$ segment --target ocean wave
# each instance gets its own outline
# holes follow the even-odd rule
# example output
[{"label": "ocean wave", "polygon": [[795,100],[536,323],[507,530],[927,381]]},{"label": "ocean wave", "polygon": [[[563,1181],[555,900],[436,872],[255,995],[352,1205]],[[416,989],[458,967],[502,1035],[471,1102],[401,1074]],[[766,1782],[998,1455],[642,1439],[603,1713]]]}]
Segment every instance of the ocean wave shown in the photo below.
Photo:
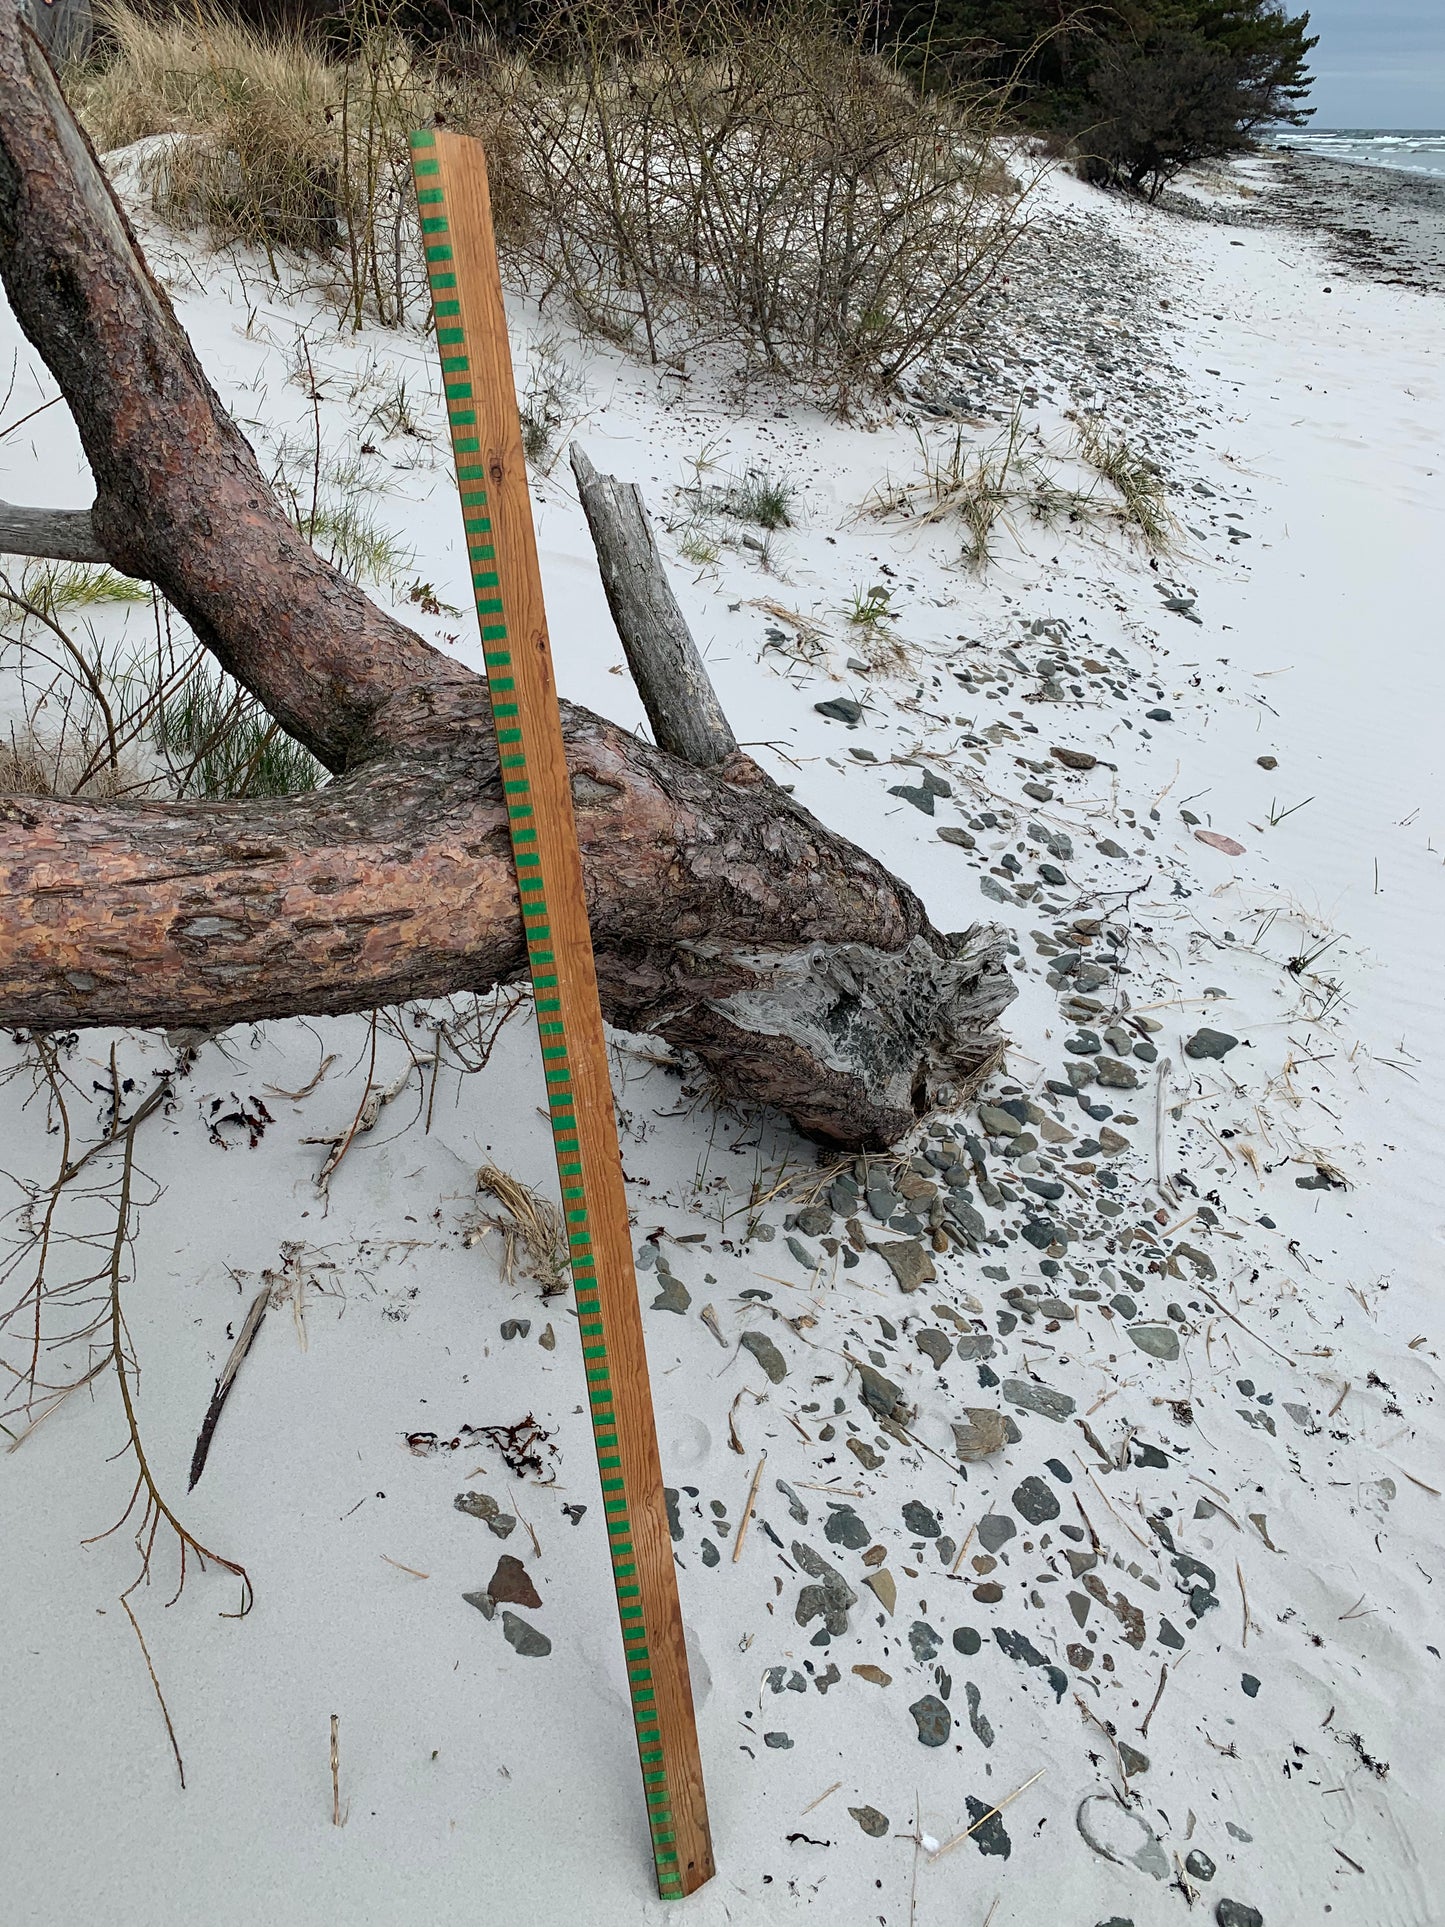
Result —
[{"label": "ocean wave", "polygon": [[1445,130],[1418,129],[1313,129],[1276,135],[1275,144],[1280,148],[1338,161],[1445,177]]}]

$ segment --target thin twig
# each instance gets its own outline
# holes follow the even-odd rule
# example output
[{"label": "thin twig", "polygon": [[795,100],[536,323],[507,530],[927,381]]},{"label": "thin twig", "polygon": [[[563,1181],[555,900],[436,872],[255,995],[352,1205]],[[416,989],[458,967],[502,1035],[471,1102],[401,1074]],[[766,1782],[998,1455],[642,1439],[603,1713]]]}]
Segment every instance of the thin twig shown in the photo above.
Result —
[{"label": "thin twig", "polygon": [[1089,1468],[1083,1467],[1099,1496],[1116,1519],[1145,1550],[1157,1557],[1154,1547],[1134,1529],[1113,1505]]},{"label": "thin twig", "polygon": [[1156,1094],[1154,1148],[1155,1186],[1172,1204],[1177,1205],[1177,1200],[1165,1187],[1162,1169],[1164,1128],[1164,1087],[1166,1078],[1172,1070],[1172,1059],[1166,1056],[1159,1064],[1156,1082]]},{"label": "thin twig", "polygon": [[918,1873],[921,1848],[921,1810],[918,1792],[915,1789],[915,1824],[913,1832],[914,1852],[912,1862],[912,1872],[910,1894],[909,1927],[915,1927]]},{"label": "thin twig", "polygon": [[126,1330],[121,1306],[120,1279],[128,1234],[136,1132],[141,1122],[154,1109],[162,1093],[158,1090],[139,1108],[125,1129],[116,1229],[108,1266],[111,1339],[109,1359],[115,1368],[131,1447],[139,1470],[128,1506],[113,1526],[83,1543],[91,1543],[108,1536],[129,1520],[143,1492],[145,1501],[135,1539],[142,1566],[129,1592],[149,1577],[152,1550],[158,1528],[163,1521],[174,1531],[180,1546],[180,1572],[176,1598],[184,1587],[187,1551],[193,1552],[203,1566],[208,1558],[242,1580],[241,1604],[237,1613],[225,1617],[244,1617],[252,1603],[251,1581],[244,1567],[206,1547],[182,1525],[161,1494],[144,1452],[126,1360]]},{"label": "thin twig", "polygon": [[143,1634],[127,1597],[122,1593],[119,1602],[125,1611],[137,1637],[158,1702],[162,1712],[167,1732],[177,1765],[181,1788],[185,1791],[186,1784],[184,1766],[175,1731]]},{"label": "thin twig", "polygon": [[751,1519],[761,1479],[768,1455],[765,1449],[757,1465],[735,1539],[731,1561],[736,1564],[740,1557]]},{"label": "thin twig", "polygon": [[1262,1630],[1252,1617],[1241,1567],[1237,1558],[1235,1562],[1237,1580],[1241,1594],[1243,1617],[1241,1646],[1247,1648],[1248,1635],[1252,1626],[1255,1631]]},{"label": "thin twig", "polygon": [[425,1580],[430,1578],[430,1573],[411,1567],[393,1559],[386,1555],[379,1555],[385,1563],[391,1564],[394,1568],[419,1579]]},{"label": "thin twig", "polygon": [[1162,1665],[1158,1687],[1142,1724],[1139,1729],[1141,1737],[1147,1739],[1149,1726],[1155,1711],[1159,1705],[1167,1680],[1169,1669],[1167,1663]]},{"label": "thin twig", "polygon": [[1039,1769],[1026,1781],[966,1828],[941,1845],[931,1859],[934,1863],[951,1851],[1003,1810],[1026,1791],[1038,1780],[1043,1777],[1047,1769]]},{"label": "thin twig", "polygon": [[1297,1367],[1297,1361],[1273,1345],[1249,1327],[1232,1311],[1202,1285],[1195,1281],[1192,1287],[1214,1304],[1218,1310],[1279,1359],[1293,1367]]}]

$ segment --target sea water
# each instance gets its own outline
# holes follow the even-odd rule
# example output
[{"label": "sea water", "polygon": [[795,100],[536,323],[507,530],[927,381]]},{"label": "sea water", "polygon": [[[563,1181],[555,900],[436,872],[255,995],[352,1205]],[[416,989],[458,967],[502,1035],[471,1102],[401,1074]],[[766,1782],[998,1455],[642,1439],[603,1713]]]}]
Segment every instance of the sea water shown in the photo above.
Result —
[{"label": "sea water", "polygon": [[1445,177],[1445,130],[1403,130],[1309,128],[1276,135],[1277,146],[1334,160]]}]

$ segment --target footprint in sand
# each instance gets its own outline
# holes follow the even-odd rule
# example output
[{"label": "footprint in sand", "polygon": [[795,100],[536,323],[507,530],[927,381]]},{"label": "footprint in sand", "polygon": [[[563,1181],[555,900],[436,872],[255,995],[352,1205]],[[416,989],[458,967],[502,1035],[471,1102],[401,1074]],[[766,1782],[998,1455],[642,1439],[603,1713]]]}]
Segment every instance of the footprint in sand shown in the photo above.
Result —
[{"label": "footprint in sand", "polygon": [[690,1416],[680,1416],[672,1421],[667,1433],[663,1456],[667,1467],[690,1467],[699,1465],[708,1457],[712,1448],[712,1437],[708,1428],[700,1419]]}]

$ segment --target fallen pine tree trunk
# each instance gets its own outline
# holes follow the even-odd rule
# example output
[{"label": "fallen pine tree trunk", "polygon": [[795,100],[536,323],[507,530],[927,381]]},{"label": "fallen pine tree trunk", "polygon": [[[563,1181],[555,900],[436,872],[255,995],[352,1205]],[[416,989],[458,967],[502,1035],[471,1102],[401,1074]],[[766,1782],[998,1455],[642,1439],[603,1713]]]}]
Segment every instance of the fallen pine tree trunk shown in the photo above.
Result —
[{"label": "fallen pine tree trunk", "polygon": [[[338,1013],[492,985],[524,975],[525,957],[484,680],[429,647],[318,556],[277,505],[244,438],[215,397],[37,43],[11,9],[0,7],[0,272],[15,315],[63,390],[93,471],[97,496],[88,518],[58,522],[54,553],[91,553],[156,586],[226,669],[334,775],[320,792],[255,802],[106,804],[31,796],[0,801],[0,1023],[32,1030],[102,1025],[224,1025],[293,1015]],[[931,1110],[955,1104],[998,1056],[997,1017],[1014,994],[997,928],[938,933],[915,895],[868,854],[825,828],[735,748],[716,702],[697,729],[698,688],[677,681],[678,648],[644,651],[648,712],[682,718],[668,740],[703,743],[701,767],[570,704],[562,711],[604,1007],[612,1023],[656,1033],[697,1056],[728,1095],[781,1108],[805,1133],[846,1146],[894,1143]],[[45,554],[45,516],[7,509],[17,543]]]}]

